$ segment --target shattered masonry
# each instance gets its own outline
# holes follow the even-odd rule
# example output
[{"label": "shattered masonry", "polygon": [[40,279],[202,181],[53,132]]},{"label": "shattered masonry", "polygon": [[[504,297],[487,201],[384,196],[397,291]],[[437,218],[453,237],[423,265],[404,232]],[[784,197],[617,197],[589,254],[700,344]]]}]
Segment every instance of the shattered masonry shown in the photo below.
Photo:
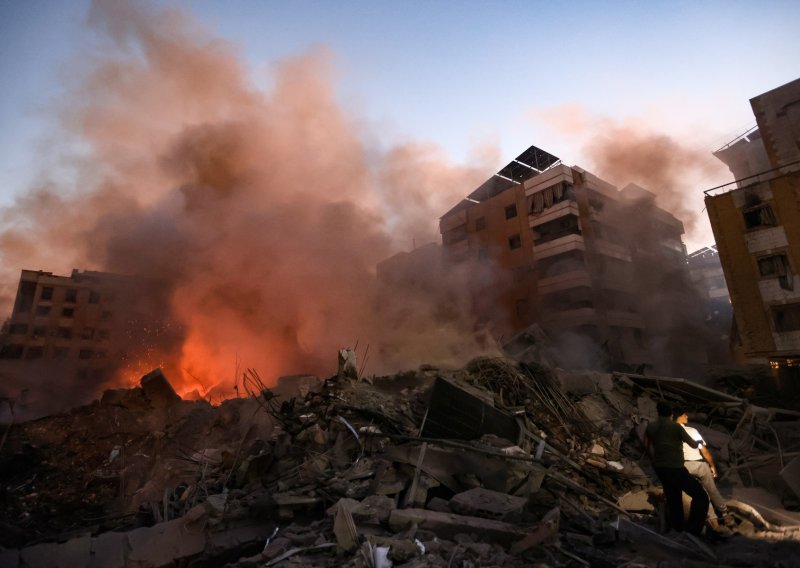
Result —
[{"label": "shattered masonry", "polygon": [[[344,372],[328,380],[286,379],[275,390],[265,389],[254,370],[242,375],[243,396],[217,405],[180,399],[159,370],[144,376],[140,388],[107,391],[99,401],[65,414],[11,426],[1,448],[3,496],[0,567],[59,565],[124,567],[189,566],[533,566],[683,565],[681,558],[694,558],[694,566],[753,565],[764,559],[778,561],[800,553],[800,514],[783,508],[799,506],[792,475],[800,456],[799,412],[754,406],[741,398],[688,381],[628,374],[573,373],[512,359],[478,358],[459,371],[426,367],[392,376],[366,378]],[[735,516],[735,535],[719,546],[660,533],[661,500],[639,438],[660,396],[689,406],[722,471],[719,485]]]}]

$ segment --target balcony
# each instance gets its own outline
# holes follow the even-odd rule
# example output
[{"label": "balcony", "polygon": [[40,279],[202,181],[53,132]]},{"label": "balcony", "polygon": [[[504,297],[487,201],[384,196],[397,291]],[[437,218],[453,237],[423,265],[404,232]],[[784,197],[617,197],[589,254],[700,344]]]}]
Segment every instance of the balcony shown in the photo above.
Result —
[{"label": "balcony", "polygon": [[538,226],[564,216],[569,215],[579,216],[579,210],[576,202],[571,200],[559,202],[549,208],[539,213],[531,213],[529,216],[529,224],[532,229]]},{"label": "balcony", "polygon": [[569,272],[550,277],[539,279],[537,286],[539,294],[543,295],[566,289],[591,286],[591,280],[587,270],[583,269]]},{"label": "balcony", "polygon": [[573,250],[580,250],[585,251],[585,243],[582,235],[572,233],[533,247],[535,259],[543,258],[559,254]]}]

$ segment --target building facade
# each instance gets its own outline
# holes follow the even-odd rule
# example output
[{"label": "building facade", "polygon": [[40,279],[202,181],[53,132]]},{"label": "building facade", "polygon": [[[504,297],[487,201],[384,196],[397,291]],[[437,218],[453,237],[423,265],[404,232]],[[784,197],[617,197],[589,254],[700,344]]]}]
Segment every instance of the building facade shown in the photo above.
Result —
[{"label": "building facade", "polygon": [[[508,336],[534,323],[584,353],[593,345],[612,367],[654,365],[674,341],[673,327],[666,316],[674,300],[663,292],[673,286],[683,291],[688,284],[682,240],[683,224],[656,204],[654,194],[633,184],[620,189],[579,167],[567,167],[557,157],[531,146],[441,218],[440,227],[445,252],[451,259],[489,265],[488,276],[480,274],[473,291],[477,313],[495,321],[500,333]],[[589,360],[576,363],[593,366]]]},{"label": "building facade", "polygon": [[705,201],[733,307],[740,350],[749,361],[769,361],[775,370],[797,372],[800,357],[800,202],[800,79],[751,99],[758,129],[714,153],[718,158],[728,165],[737,181],[706,191]]},{"label": "building facade", "polygon": [[[0,337],[0,372],[11,382],[24,386],[36,375],[57,373],[60,379],[77,380],[78,384],[101,384],[122,367],[134,364],[136,359],[154,351],[154,345],[166,345],[174,330],[167,329],[165,318],[167,311],[164,294],[155,281],[101,272],[73,270],[68,277],[42,271],[22,270],[12,314],[4,324]],[[146,372],[152,368],[152,361],[141,368]]]}]

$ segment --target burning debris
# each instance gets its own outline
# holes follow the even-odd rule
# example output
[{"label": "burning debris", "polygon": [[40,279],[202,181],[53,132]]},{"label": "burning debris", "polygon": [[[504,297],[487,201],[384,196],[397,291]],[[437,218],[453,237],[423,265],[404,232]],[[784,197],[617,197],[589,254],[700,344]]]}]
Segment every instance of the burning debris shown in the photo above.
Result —
[{"label": "burning debris", "polygon": [[[799,553],[800,525],[795,473],[800,442],[796,429],[800,412],[751,406],[746,400],[684,380],[625,374],[574,373],[504,358],[477,358],[458,371],[429,367],[384,377],[340,373],[325,381],[302,376],[285,379],[274,389],[266,388],[255,370],[242,373],[243,396],[212,407],[207,401],[182,401],[159,370],[142,377],[141,387],[107,391],[99,401],[64,414],[9,427],[0,450],[3,497],[1,566],[46,566],[68,561],[70,566],[414,566],[537,565],[558,566],[678,565],[691,556],[696,567],[781,562]],[[660,398],[689,406],[721,472],[718,482],[733,516],[733,535],[722,545],[684,535],[664,533],[663,501],[640,438]],[[343,363],[357,364],[343,349]]]}]

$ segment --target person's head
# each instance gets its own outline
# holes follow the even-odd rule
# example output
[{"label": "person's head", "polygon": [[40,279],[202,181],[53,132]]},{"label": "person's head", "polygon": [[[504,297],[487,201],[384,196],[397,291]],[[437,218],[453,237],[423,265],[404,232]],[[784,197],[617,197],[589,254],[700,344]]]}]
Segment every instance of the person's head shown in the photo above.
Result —
[{"label": "person's head", "polygon": [[684,424],[688,423],[688,410],[684,407],[676,406],[673,411],[674,419],[677,423]]},{"label": "person's head", "polygon": [[673,414],[673,408],[671,404],[663,400],[657,401],[657,412],[659,417],[664,417],[671,418]]}]

